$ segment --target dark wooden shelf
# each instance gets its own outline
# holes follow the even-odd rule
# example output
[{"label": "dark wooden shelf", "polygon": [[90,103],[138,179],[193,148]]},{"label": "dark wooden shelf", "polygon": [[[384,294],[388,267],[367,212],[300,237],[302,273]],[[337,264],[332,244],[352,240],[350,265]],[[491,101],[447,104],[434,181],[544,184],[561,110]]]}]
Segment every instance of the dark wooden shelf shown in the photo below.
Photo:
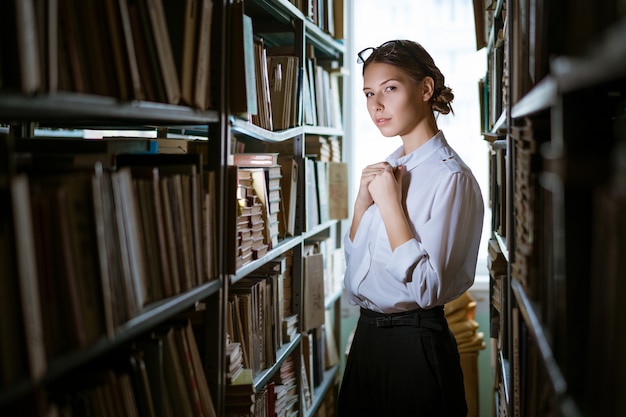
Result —
[{"label": "dark wooden shelf", "polygon": [[303,126],[295,127],[279,131],[270,131],[244,120],[236,118],[231,118],[231,130],[237,135],[244,136],[258,140],[275,143],[285,141],[304,134],[324,136],[342,136],[344,133],[342,129],[330,127],[316,126]]},{"label": "dark wooden shelf", "polygon": [[302,237],[289,237],[279,242],[279,244],[274,248],[267,252],[267,254],[261,258],[250,262],[244,265],[237,270],[236,274],[232,276],[231,283],[235,283],[245,277],[270,261],[290,250],[302,242]]},{"label": "dark wooden shelf", "polygon": [[141,314],[131,319],[118,328],[113,339],[102,336],[95,344],[84,350],[65,354],[50,361],[48,365],[48,369],[41,382],[45,385],[52,382],[61,376],[81,366],[105,353],[113,350],[147,332],[159,324],[191,308],[205,298],[217,293],[221,287],[221,281],[216,279],[181,294],[148,305]]},{"label": "dark wooden shelf", "polygon": [[601,43],[594,46],[589,54],[579,57],[567,57],[563,56],[555,58],[551,63],[551,70],[558,83],[558,89],[560,93],[566,93],[625,78],[626,74],[626,21],[622,21],[622,23],[608,30]]},{"label": "dark wooden shelf", "polygon": [[12,121],[63,122],[78,124],[82,123],[106,125],[135,124],[159,125],[176,124],[194,124],[199,125],[219,122],[218,111],[201,111],[185,106],[143,101],[133,101],[125,102],[111,97],[65,92],[28,96],[20,94],[0,93],[0,120],[7,121]]},{"label": "dark wooden shelf", "polygon": [[[511,282],[511,288],[515,297],[516,303],[530,333],[535,343],[541,359],[542,364],[548,376],[550,385],[557,400],[557,405],[561,406],[561,403],[567,401],[570,408],[574,403],[569,399],[567,391],[567,384],[556,361],[544,330],[543,325],[536,311],[534,304],[527,296],[522,284],[516,279],[512,277]],[[565,414],[569,416],[575,416],[580,414],[578,412]]]},{"label": "dark wooden shelf", "polygon": [[301,341],[301,335],[297,334],[294,340],[286,344],[279,348],[276,354],[276,362],[269,367],[263,370],[257,375],[255,377],[253,381],[255,392],[257,392],[270,381],[273,376],[279,371],[281,365],[296,348]]},{"label": "dark wooden shelf", "polygon": [[555,80],[552,76],[547,76],[536,85],[523,97],[513,106],[511,113],[511,118],[519,118],[528,116],[548,109],[556,104],[557,96],[557,84]]}]

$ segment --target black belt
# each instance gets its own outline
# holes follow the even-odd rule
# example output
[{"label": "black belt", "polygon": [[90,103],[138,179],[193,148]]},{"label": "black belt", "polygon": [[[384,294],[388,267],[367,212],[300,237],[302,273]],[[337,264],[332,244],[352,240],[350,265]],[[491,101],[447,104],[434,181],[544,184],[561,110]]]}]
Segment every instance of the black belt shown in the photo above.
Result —
[{"label": "black belt", "polygon": [[443,330],[447,323],[445,319],[444,310],[443,306],[439,306],[425,310],[421,309],[405,312],[387,314],[377,312],[363,308],[360,309],[361,314],[360,319],[369,324],[373,324],[379,327],[410,326],[419,327],[423,327],[439,331]]}]

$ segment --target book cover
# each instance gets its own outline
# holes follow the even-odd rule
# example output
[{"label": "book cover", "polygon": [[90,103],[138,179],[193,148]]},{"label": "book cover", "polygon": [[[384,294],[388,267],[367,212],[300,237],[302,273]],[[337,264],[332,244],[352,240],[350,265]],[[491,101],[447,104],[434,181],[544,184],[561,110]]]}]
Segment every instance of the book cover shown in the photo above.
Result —
[{"label": "book cover", "polygon": [[252,23],[252,19],[244,13],[244,1],[230,3],[232,37],[231,50],[231,67],[233,72],[231,78],[231,99],[230,108],[231,112],[247,119],[252,115],[258,113],[257,105],[255,64],[254,59],[254,44]]},{"label": "book cover", "polygon": [[324,300],[324,261],[322,253],[312,253],[304,256],[304,262],[303,297],[304,302],[303,309],[302,328],[307,331],[320,326],[324,323],[325,298]]},{"label": "book cover", "polygon": [[317,196],[319,216],[319,220],[321,224],[327,222],[330,218],[329,205],[330,207],[328,174],[328,162],[317,160],[315,163],[316,172]]},{"label": "book cover", "polygon": [[341,162],[328,162],[328,203],[329,219],[347,219],[349,215],[348,204],[348,185],[349,181],[348,174],[348,164]]},{"label": "book cover", "polygon": [[316,178],[316,168],[315,159],[306,156],[305,161],[305,208],[306,206],[305,215],[305,227],[308,232],[321,223],[320,220],[318,198],[318,189]]}]

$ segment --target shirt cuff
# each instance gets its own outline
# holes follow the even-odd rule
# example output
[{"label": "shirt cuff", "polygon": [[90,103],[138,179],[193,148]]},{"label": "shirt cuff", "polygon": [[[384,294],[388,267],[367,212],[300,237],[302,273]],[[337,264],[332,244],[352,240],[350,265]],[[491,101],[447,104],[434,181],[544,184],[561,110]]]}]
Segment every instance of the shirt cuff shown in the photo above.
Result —
[{"label": "shirt cuff", "polygon": [[412,239],[396,248],[392,254],[389,264],[388,264],[385,269],[397,282],[405,283],[409,274],[409,271],[413,271],[414,267],[422,257],[426,255],[426,252],[422,249],[420,244],[414,239]]}]

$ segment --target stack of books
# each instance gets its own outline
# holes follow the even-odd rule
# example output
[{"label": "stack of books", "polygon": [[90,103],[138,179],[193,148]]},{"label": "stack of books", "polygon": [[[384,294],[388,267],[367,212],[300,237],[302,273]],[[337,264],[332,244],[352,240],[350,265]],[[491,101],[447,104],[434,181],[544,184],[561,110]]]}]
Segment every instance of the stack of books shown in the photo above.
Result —
[{"label": "stack of books", "polygon": [[253,182],[252,173],[248,170],[238,170],[237,209],[237,249],[236,264],[238,268],[253,260],[264,256],[268,248],[265,237],[265,220],[263,210],[263,206],[257,195],[253,186]]},{"label": "stack of books", "polygon": [[478,403],[478,352],[486,348],[484,340],[484,333],[478,331],[479,325],[475,318],[475,313],[477,304],[468,291],[461,295],[461,296],[445,305],[445,314],[450,328],[457,342],[461,365],[463,372],[466,399],[468,406],[469,412],[468,416],[477,415]]},{"label": "stack of books", "polygon": [[251,186],[261,205],[263,214],[265,227],[264,232],[264,242],[270,249],[278,245],[281,202],[281,167],[278,161],[278,153],[238,153],[233,155],[233,164],[238,167],[239,178],[251,178]]}]

